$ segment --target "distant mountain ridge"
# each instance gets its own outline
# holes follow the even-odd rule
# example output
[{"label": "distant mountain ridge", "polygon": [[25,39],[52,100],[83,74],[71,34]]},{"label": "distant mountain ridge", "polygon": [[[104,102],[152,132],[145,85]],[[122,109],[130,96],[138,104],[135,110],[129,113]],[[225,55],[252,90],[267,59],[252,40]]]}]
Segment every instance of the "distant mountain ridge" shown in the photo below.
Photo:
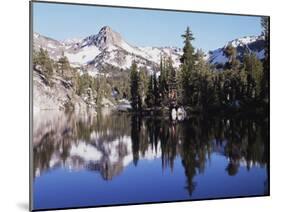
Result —
[{"label": "distant mountain ridge", "polygon": [[[58,60],[62,53],[67,56],[72,66],[81,67],[90,74],[95,75],[109,66],[111,69],[124,70],[129,69],[133,61],[136,61],[139,67],[145,67],[147,70],[152,71],[159,65],[161,56],[170,56],[172,59],[174,67],[177,68],[180,66],[180,58],[183,52],[181,48],[173,47],[140,47],[134,46],[125,41],[120,34],[112,29],[108,26],[103,26],[97,34],[91,35],[84,38],[76,38],[60,41],[35,33],[34,34],[34,48],[38,51],[40,47],[41,47],[47,50],[51,58]],[[205,58],[209,63],[216,66],[216,67],[223,66],[228,60],[224,53],[225,48],[229,45],[231,45],[237,49],[237,58],[242,61],[243,56],[247,52],[255,53],[259,59],[263,59],[265,43],[264,36],[247,36],[227,42],[223,47],[208,52]]]},{"label": "distant mountain ridge", "polygon": [[207,59],[209,63],[217,66],[222,65],[224,65],[228,60],[224,53],[224,50],[230,45],[236,48],[237,54],[237,58],[241,61],[246,53],[254,53],[260,60],[264,59],[264,55],[265,41],[264,36],[260,35],[261,36],[247,36],[230,41],[226,43],[223,47],[209,52]]},{"label": "distant mountain ridge", "polygon": [[37,33],[34,33],[34,44],[35,50],[39,50],[40,47],[47,49],[51,57],[56,60],[62,55],[62,51],[67,56],[71,64],[75,66],[85,66],[87,70],[93,73],[100,71],[104,67],[108,65],[121,69],[129,69],[134,59],[138,63],[139,67],[144,67],[152,71],[154,67],[159,65],[161,56],[171,56],[175,67],[179,67],[180,63],[179,58],[182,53],[180,48],[172,47],[138,47],[131,45],[125,41],[119,33],[114,31],[109,26],[104,26],[97,34],[89,36],[83,39],[68,39],[61,42],[51,38],[46,37]]}]

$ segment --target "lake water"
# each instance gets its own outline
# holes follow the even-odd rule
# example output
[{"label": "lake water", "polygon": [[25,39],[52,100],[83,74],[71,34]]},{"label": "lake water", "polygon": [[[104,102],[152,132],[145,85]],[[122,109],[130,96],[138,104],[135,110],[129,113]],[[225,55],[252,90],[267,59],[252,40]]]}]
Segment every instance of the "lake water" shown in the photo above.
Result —
[{"label": "lake water", "polygon": [[124,113],[114,113],[105,110],[98,112],[97,116],[86,114],[65,114],[61,112],[41,112],[34,117],[33,147],[34,157],[33,189],[34,209],[45,209],[71,207],[80,207],[137,203],[201,199],[261,195],[268,195],[268,123],[263,120],[252,120],[248,118],[223,118],[195,117],[184,122],[176,123],[162,117],[139,117]]}]

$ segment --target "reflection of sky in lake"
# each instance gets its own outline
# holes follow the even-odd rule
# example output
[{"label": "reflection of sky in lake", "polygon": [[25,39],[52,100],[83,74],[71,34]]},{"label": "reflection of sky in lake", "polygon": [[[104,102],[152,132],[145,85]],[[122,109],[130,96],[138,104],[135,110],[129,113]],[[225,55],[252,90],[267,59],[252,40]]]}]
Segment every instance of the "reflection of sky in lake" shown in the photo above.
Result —
[{"label": "reflection of sky in lake", "polygon": [[[212,132],[212,127],[200,125],[196,122],[190,122],[191,128],[185,128],[179,124],[172,128],[169,123],[156,120],[134,120],[131,116],[124,115],[113,115],[82,119],[71,116],[67,118],[63,116],[52,121],[41,123],[36,126],[39,131],[35,132],[37,140],[34,146],[34,203],[35,209],[71,207],[134,203],[227,197],[259,195],[264,195],[267,191],[266,143],[263,139],[263,131],[256,130],[254,134],[252,129],[256,129],[258,124],[237,122],[231,121],[230,128],[216,126],[217,131]],[[203,134],[199,129],[206,127],[210,129]],[[53,127],[45,127],[47,122]],[[39,133],[40,129],[44,129],[44,133]],[[241,134],[233,133],[234,129]],[[219,135],[220,139],[213,139]],[[231,142],[226,139],[231,138]]]}]

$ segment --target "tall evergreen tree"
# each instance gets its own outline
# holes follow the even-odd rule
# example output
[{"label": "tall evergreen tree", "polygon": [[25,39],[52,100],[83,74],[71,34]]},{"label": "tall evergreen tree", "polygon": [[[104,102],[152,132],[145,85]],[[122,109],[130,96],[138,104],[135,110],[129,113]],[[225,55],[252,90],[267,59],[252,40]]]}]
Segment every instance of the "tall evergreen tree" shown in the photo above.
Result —
[{"label": "tall evergreen tree", "polygon": [[199,49],[196,53],[196,61],[195,68],[196,72],[193,75],[194,92],[193,97],[194,98],[193,103],[198,108],[204,109],[205,110],[211,104],[213,104],[214,98],[214,88],[211,75],[211,72],[207,63],[204,59],[204,53],[203,51]]},{"label": "tall evergreen tree", "polygon": [[264,55],[265,57],[263,63],[263,72],[262,85],[262,89],[261,94],[262,98],[266,101],[268,101],[269,95],[269,41],[269,26],[270,28],[269,21],[269,17],[262,17],[261,19],[262,33],[263,37],[264,35],[265,41]]},{"label": "tall evergreen tree", "polygon": [[177,96],[178,96],[177,90],[178,88],[177,83],[177,79],[176,72],[173,66],[173,62],[170,56],[167,61],[167,81],[169,96],[169,101],[170,107],[174,107],[178,104],[178,100]]},{"label": "tall evergreen tree", "polygon": [[42,72],[46,77],[49,81],[50,78],[53,74],[53,62],[50,58],[48,52],[42,48],[40,48],[38,53],[36,53],[32,56],[34,56],[33,60],[34,62],[34,67],[37,68],[42,71]]},{"label": "tall evergreen tree", "polygon": [[69,72],[71,72],[70,68],[71,70],[70,65],[68,59],[64,54],[64,52],[62,52],[62,56],[59,58],[58,62],[58,66],[59,72],[63,77],[67,77],[69,78],[71,77],[71,73]]},{"label": "tall evergreen tree", "polygon": [[139,75],[135,61],[134,60],[131,66],[130,82],[131,100],[131,104],[134,111],[140,111],[142,108],[142,103],[140,93],[140,79]]},{"label": "tall evergreen tree", "polygon": [[183,91],[182,98],[182,103],[185,105],[190,105],[192,102],[190,97],[193,93],[192,80],[191,78],[194,71],[195,61],[195,57],[194,48],[191,42],[194,40],[193,34],[192,33],[189,27],[188,26],[185,32],[182,36],[184,39],[184,43],[183,54],[181,58],[180,59],[182,65],[181,66],[181,73],[182,93]]},{"label": "tall evergreen tree", "polygon": [[[269,17],[262,17],[261,20],[262,31],[262,35],[265,37],[265,41],[268,42],[269,42]],[[266,56],[268,56],[269,46],[270,45],[266,45],[265,48],[265,52]]]},{"label": "tall evergreen tree", "polygon": [[147,90],[145,102],[147,107],[150,108],[154,105],[154,100],[153,85],[153,76],[151,75],[149,79],[148,86],[148,90]]},{"label": "tall evergreen tree", "polygon": [[239,66],[239,62],[236,57],[237,57],[237,53],[236,48],[231,45],[229,45],[224,49],[224,53],[227,58],[228,58],[228,62],[226,62],[225,67],[225,69],[234,69],[234,70],[238,68]]},{"label": "tall evergreen tree", "polygon": [[153,75],[153,90],[154,102],[154,106],[159,107],[161,103],[159,88],[158,81],[156,74],[155,72]]},{"label": "tall evergreen tree", "polygon": [[160,62],[160,68],[159,85],[159,89],[161,100],[162,105],[166,105],[168,102],[168,93],[167,76],[167,71],[165,65],[165,57],[164,59],[161,55]]},{"label": "tall evergreen tree", "polygon": [[147,70],[148,69],[144,68],[139,71],[139,93],[141,101],[141,104],[145,103],[145,95],[147,91],[148,87],[148,75]]},{"label": "tall evergreen tree", "polygon": [[189,27],[188,26],[185,32],[182,36],[184,39],[184,43],[183,54],[181,58],[180,59],[181,63],[191,67],[193,68],[194,64],[194,48],[192,44],[191,43],[194,39],[193,35]]},{"label": "tall evergreen tree", "polygon": [[196,52],[195,56],[196,60],[195,68],[200,75],[205,74],[207,72],[209,72],[209,66],[204,58],[204,51],[202,49],[198,49]]},{"label": "tall evergreen tree", "polygon": [[244,62],[245,70],[247,74],[247,81],[248,93],[248,97],[256,99],[260,97],[261,93],[262,86],[263,69],[261,61],[257,58],[255,54],[246,54],[244,58]]}]

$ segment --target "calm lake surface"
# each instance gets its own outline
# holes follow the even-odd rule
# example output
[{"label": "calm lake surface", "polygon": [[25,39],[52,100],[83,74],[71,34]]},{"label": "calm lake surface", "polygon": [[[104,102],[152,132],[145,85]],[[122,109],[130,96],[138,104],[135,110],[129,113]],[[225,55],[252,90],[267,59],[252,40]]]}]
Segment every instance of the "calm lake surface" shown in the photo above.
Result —
[{"label": "calm lake surface", "polygon": [[138,117],[131,114],[112,112],[103,110],[95,116],[87,114],[65,114],[61,112],[41,112],[34,117],[33,147],[34,155],[34,174],[33,178],[34,202],[34,209],[41,209],[71,207],[79,207],[149,202],[186,200],[259,195],[268,195],[268,123],[263,120],[252,120],[248,118],[224,118],[196,117],[183,122],[173,123],[168,119],[154,117]]}]

